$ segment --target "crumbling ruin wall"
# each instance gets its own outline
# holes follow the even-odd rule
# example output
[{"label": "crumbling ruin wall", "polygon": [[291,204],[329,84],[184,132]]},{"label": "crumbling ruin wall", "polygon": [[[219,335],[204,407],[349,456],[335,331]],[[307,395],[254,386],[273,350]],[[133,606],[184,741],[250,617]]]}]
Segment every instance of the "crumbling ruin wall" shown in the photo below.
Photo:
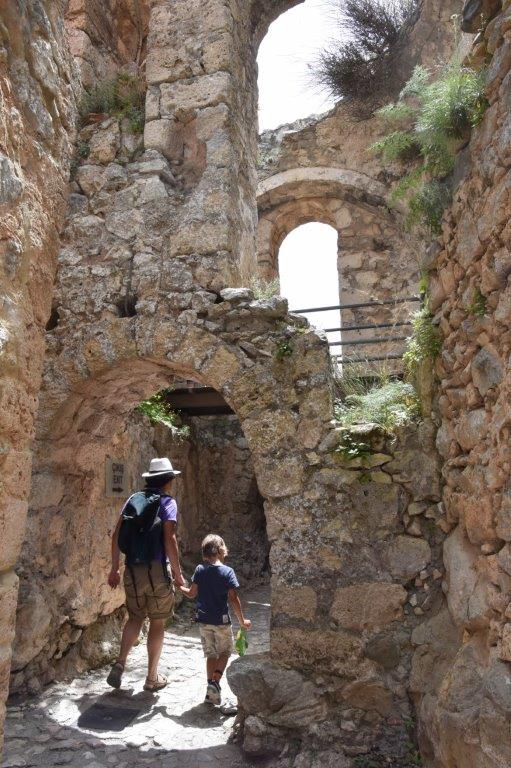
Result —
[{"label": "crumbling ruin wall", "polygon": [[[271,657],[280,672],[287,665],[303,671],[307,679],[292,680],[302,706],[279,723],[271,709],[256,709],[252,733],[279,738],[267,725],[282,726],[287,736],[309,729],[312,750],[326,740],[353,755],[381,744],[385,757],[394,758],[410,708],[407,687],[412,642],[418,648],[411,667],[412,688],[421,712],[421,738],[425,756],[443,767],[461,758],[467,766],[492,766],[508,759],[495,754],[495,743],[506,749],[506,655],[507,631],[505,506],[501,505],[507,480],[506,331],[501,316],[508,294],[490,281],[505,279],[505,162],[507,40],[498,36],[507,27],[493,25],[489,44],[496,49],[492,67],[502,92],[473,141],[474,164],[453,211],[452,238],[439,256],[431,295],[447,339],[439,373],[444,380],[443,423],[438,444],[446,459],[445,514],[454,524],[462,496],[476,493],[488,476],[490,495],[477,509],[463,497],[462,521],[447,541],[445,586],[454,623],[447,617],[438,588],[440,532],[449,527],[437,502],[439,494],[430,423],[394,446],[367,434],[377,454],[371,468],[343,465],[335,451],[340,435],[332,421],[332,382],[327,345],[298,318],[288,315],[284,300],[255,301],[249,290],[221,290],[255,264],[255,67],[251,35],[260,25],[243,2],[153,2],[148,23],[146,127],[143,141],[114,117],[83,128],[80,140],[89,144],[89,158],[78,163],[62,242],[38,424],[34,468],[34,528],[48,519],[36,504],[56,492],[51,522],[64,539],[73,521],[72,499],[90,486],[95,510],[106,505],[100,490],[105,457],[121,434],[151,450],[143,432],[130,424],[134,405],[183,375],[219,390],[238,417],[250,451],[259,491],[264,498],[272,575]],[[75,567],[88,589],[101,565],[107,534],[118,511],[111,506],[101,523],[101,544],[92,526],[80,526],[80,549],[60,568],[61,539],[43,555],[55,567],[50,577],[59,612],[72,630],[87,630],[93,596],[78,592],[70,570]],[[316,137],[325,136],[329,167],[348,170],[385,185],[360,144],[347,151],[354,132],[371,144],[371,121],[358,126],[338,111],[306,129],[312,166],[327,165]],[[7,675],[16,579],[9,572],[23,536],[23,513],[5,521],[4,541],[15,541],[1,581],[4,643],[2,675]],[[38,376],[13,359],[13,377],[30,385],[29,419],[14,417],[11,430],[23,452],[29,432]],[[466,292],[472,294],[477,273],[492,319],[466,318]],[[49,195],[54,165],[36,180],[35,193],[53,201],[50,232],[61,210]],[[63,129],[62,144],[28,163],[31,172],[66,155]],[[283,173],[300,165],[287,138],[279,162]],[[7,464],[8,491],[19,495],[25,481]],[[264,3],[267,22],[292,3]],[[2,417],[14,416],[20,397],[8,395]],[[473,209],[479,230],[472,240],[464,209]],[[250,674],[243,673],[244,706],[249,713]],[[46,304],[36,324],[44,323],[49,312],[49,287],[41,295]],[[41,307],[39,294],[14,307]],[[485,455],[475,443],[488,435]],[[492,507],[500,519],[481,518]],[[459,260],[453,269],[444,254]],[[43,358],[36,349],[29,362]],[[7,511],[18,508],[9,498]]]},{"label": "crumbling ruin wall", "polygon": [[[302,738],[301,754],[294,765],[309,765],[313,755],[330,748],[332,764],[346,765],[344,754],[379,764],[412,764],[416,758],[413,740],[413,712],[408,688],[413,650],[411,635],[419,632],[424,618],[443,609],[441,556],[445,522],[438,504],[441,495],[439,467],[434,446],[435,426],[429,421],[403,430],[391,440],[369,424],[352,428],[351,437],[373,451],[369,456],[349,460],[333,452],[345,430],[330,433],[316,450],[319,472],[306,491],[306,516],[296,508],[294,527],[275,529],[269,517],[273,563],[284,560],[287,548],[303,573],[299,583],[290,578],[272,581],[272,659],[309,673],[305,689],[296,674],[273,665],[266,656],[243,658],[229,668],[229,682],[239,700],[244,723],[243,746],[250,755],[278,754],[286,743]],[[330,500],[328,512],[316,510],[327,496]],[[309,573],[316,576],[314,582],[308,581]]]},{"label": "crumbling ruin wall", "polygon": [[[511,709],[509,663],[511,659],[511,502],[510,401],[511,241],[509,193],[509,144],[511,113],[509,98],[511,79],[511,5],[504,1],[500,14],[489,24],[473,53],[479,64],[488,56],[487,89],[490,105],[481,125],[475,130],[469,146],[458,160],[458,177],[464,176],[455,193],[453,205],[444,222],[444,231],[431,272],[430,302],[445,341],[437,366],[440,388],[441,423],[436,444],[442,458],[444,483],[443,502],[451,530],[443,551],[447,577],[444,585],[449,611],[421,628],[416,637],[419,647],[412,684],[420,702],[422,752],[436,765],[502,767],[511,763],[509,720]],[[462,642],[452,642],[458,633]]]},{"label": "crumbling ruin wall", "polygon": [[4,701],[7,691],[18,581],[13,571],[23,540],[32,459],[30,449],[44,353],[43,332],[50,313],[52,285],[55,273],[59,231],[65,212],[70,149],[69,136],[73,133],[74,99],[73,65],[67,50],[62,19],[62,3],[38,0],[29,3],[3,2],[0,14],[0,475],[0,644],[0,746],[3,729]]}]

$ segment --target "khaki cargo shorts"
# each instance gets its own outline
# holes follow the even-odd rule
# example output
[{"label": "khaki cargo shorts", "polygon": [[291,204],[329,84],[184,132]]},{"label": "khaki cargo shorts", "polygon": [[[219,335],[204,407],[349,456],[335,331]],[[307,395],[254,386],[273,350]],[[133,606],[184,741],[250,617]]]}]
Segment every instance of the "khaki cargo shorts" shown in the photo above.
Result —
[{"label": "khaki cargo shorts", "polygon": [[174,589],[171,579],[165,575],[162,565],[155,561],[150,568],[145,565],[137,565],[130,568],[126,567],[124,574],[124,585],[126,596],[126,605],[129,615],[137,618],[162,619],[168,619],[173,615],[174,599]]},{"label": "khaki cargo shorts", "polygon": [[234,642],[232,629],[232,625],[211,625],[200,623],[200,634],[203,651],[206,658],[217,658],[221,655],[226,654],[230,656],[234,649]]}]

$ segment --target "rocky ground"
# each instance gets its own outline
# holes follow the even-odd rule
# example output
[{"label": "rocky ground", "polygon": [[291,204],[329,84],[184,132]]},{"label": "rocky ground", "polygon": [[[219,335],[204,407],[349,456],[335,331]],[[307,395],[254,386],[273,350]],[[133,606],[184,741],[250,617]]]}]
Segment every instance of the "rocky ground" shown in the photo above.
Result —
[{"label": "rocky ground", "polygon": [[[143,643],[133,650],[122,690],[114,691],[107,687],[105,681],[107,670],[98,669],[69,683],[54,684],[36,698],[26,702],[13,704],[8,708],[3,768],[17,768],[65,766],[72,768],[100,768],[150,765],[154,768],[201,768],[220,764],[232,768],[243,768],[248,765],[236,744],[228,743],[235,717],[203,703],[205,691],[203,659],[197,626],[190,622],[190,612],[184,607],[166,635],[161,668],[171,678],[169,686],[157,694],[143,692],[146,656]],[[267,587],[258,587],[244,593],[245,612],[253,621],[249,652],[258,653],[267,649],[269,633],[269,591]],[[224,682],[224,701],[233,702],[234,698]]]}]

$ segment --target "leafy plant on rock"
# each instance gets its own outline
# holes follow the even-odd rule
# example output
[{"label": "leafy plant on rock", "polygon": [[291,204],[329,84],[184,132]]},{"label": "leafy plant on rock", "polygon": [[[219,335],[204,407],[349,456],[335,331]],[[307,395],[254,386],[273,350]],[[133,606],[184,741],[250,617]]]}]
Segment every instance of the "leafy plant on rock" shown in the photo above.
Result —
[{"label": "leafy plant on rock", "polygon": [[415,377],[421,364],[428,360],[434,359],[439,353],[441,349],[442,343],[439,330],[433,323],[433,317],[427,304],[426,304],[412,316],[412,334],[407,341],[403,361],[407,375],[411,378]]},{"label": "leafy plant on rock", "polygon": [[81,103],[80,112],[83,119],[92,114],[104,114],[114,116],[121,120],[126,119],[132,133],[139,134],[143,132],[145,119],[145,89],[142,81],[139,77],[126,73],[119,73],[115,78],[96,85],[86,91]]},{"label": "leafy plant on rock", "polygon": [[355,435],[349,432],[345,432],[342,437],[341,440],[334,450],[334,454],[347,461],[352,461],[359,458],[363,459],[369,457],[373,452],[371,445],[365,441],[362,440]]},{"label": "leafy plant on rock", "polygon": [[409,161],[414,155],[421,160],[420,165],[404,176],[395,188],[393,194],[394,201],[405,197],[408,202],[408,223],[410,227],[423,227],[433,234],[440,233],[443,212],[450,199],[450,194],[446,179],[453,170],[456,154],[461,144],[468,139],[471,129],[481,121],[488,104],[485,96],[484,73],[475,71],[455,60],[435,73],[421,66],[416,67],[411,77],[403,89],[397,102],[389,105],[377,112],[388,128],[388,133],[372,145],[371,150],[387,161]]},{"label": "leafy plant on rock", "polygon": [[135,410],[143,414],[149,418],[152,424],[162,424],[171,430],[173,437],[179,440],[187,440],[190,434],[190,430],[188,426],[182,424],[181,418],[177,412],[169,405],[166,399],[167,390],[164,390],[143,401],[137,406]]},{"label": "leafy plant on rock", "polygon": [[279,294],[279,279],[267,280],[257,277],[252,277],[249,286],[253,292],[256,299],[268,299]]},{"label": "leafy plant on rock", "polygon": [[335,401],[335,417],[344,426],[348,427],[355,424],[374,424],[389,433],[393,433],[396,429],[412,421],[418,417],[420,411],[418,397],[413,385],[407,382],[390,379],[386,381],[361,383],[359,391],[345,395],[344,399]]},{"label": "leafy plant on rock", "polygon": [[287,358],[291,357],[293,353],[293,349],[289,341],[283,340],[277,343],[277,347],[276,349],[275,356],[277,360],[282,361]]},{"label": "leafy plant on rock", "polygon": [[477,317],[483,317],[486,313],[487,305],[487,301],[486,297],[482,294],[479,288],[476,288],[473,295],[472,302],[468,308],[469,313]]}]

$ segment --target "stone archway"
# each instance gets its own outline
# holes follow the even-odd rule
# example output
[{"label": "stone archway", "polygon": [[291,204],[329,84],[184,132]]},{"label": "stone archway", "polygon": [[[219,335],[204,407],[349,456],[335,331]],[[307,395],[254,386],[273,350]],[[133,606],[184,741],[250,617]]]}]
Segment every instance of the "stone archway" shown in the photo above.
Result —
[{"label": "stone archway", "polygon": [[[338,231],[338,258],[339,300],[341,304],[354,304],[414,295],[418,278],[418,263],[403,235],[403,227],[398,211],[390,212],[384,185],[364,174],[335,168],[296,168],[268,177],[260,183],[258,190],[258,206],[259,210],[257,263],[260,276],[267,280],[278,278],[278,253],[284,238],[299,225],[310,222],[319,222],[328,224]],[[407,319],[409,312],[407,304],[365,309],[345,309],[341,311],[342,325],[348,326],[371,323],[392,323]],[[364,356],[389,354],[396,350],[390,343],[380,346],[364,345]],[[344,332],[343,341],[352,341],[374,337],[374,331]]]},{"label": "stone archway", "polygon": [[[133,409],[142,399],[167,386],[172,376],[191,377],[219,391],[237,415],[250,450],[259,490],[265,501],[268,538],[272,546],[272,587],[276,595],[299,576],[293,553],[287,553],[286,541],[299,527],[286,510],[307,518],[306,489],[318,472],[306,456],[328,436],[332,414],[328,353],[325,343],[311,331],[286,316],[286,303],[279,299],[269,303],[253,301],[249,292],[231,291],[221,303],[212,305],[204,320],[209,329],[199,327],[179,328],[170,321],[155,328],[147,318],[125,319],[101,330],[101,344],[96,344],[99,328],[83,328],[82,340],[89,373],[66,370],[65,360],[56,358],[47,373],[41,403],[28,538],[22,562],[22,585],[19,611],[22,634],[15,650],[18,688],[27,678],[34,679],[34,669],[47,669],[55,655],[69,654],[82,628],[116,609],[120,600],[106,589],[102,566],[108,553],[108,533],[119,510],[113,504],[111,517],[94,513],[106,505],[102,482],[106,457],[124,458],[127,450],[138,448],[124,431]],[[236,344],[232,344],[230,328],[242,324],[244,328]],[[277,634],[277,657],[284,652],[281,628]],[[278,359],[283,343],[293,351],[289,357]],[[141,354],[138,338],[145,338],[145,354]]]}]

